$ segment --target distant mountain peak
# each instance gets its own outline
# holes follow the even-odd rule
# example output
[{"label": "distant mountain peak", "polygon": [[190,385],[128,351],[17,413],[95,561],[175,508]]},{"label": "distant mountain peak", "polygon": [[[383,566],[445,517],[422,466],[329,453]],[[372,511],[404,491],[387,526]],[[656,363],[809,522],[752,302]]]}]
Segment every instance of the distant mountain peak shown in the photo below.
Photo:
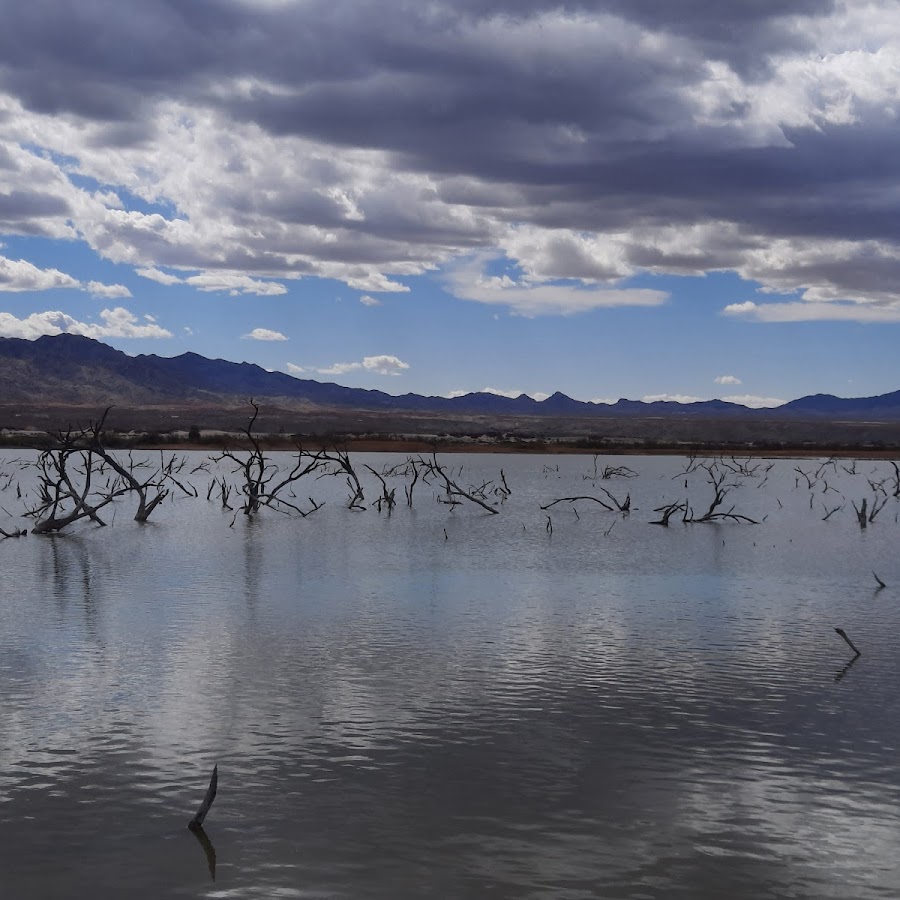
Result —
[{"label": "distant mountain peak", "polygon": [[578,401],[558,390],[539,402],[525,393],[513,398],[490,392],[474,392],[452,398],[427,396],[411,393],[395,396],[376,389],[351,388],[332,383],[299,378],[280,372],[270,372],[255,363],[210,359],[190,350],[172,358],[150,355],[130,356],[95,339],[79,335],[63,334],[28,340],[0,337],[0,394],[7,405],[102,404],[164,404],[176,402],[211,402],[215,398],[230,404],[253,397],[258,399],[277,398],[332,409],[455,415],[577,417],[634,416],[761,417],[866,417],[900,421],[900,391],[874,397],[844,399],[828,394],[816,394],[797,399],[773,410],[757,410],[720,399],[683,404],[672,401],[646,402],[621,398],[612,404]]}]

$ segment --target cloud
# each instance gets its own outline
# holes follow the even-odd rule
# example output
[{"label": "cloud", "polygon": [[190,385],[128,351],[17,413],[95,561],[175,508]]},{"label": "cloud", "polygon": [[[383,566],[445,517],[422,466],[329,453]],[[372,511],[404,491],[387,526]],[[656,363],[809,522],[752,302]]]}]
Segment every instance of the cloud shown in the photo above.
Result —
[{"label": "cloud", "polygon": [[96,297],[106,299],[116,299],[132,297],[130,291],[122,285],[108,285],[95,281],[84,284],[76,279],[56,269],[41,269],[26,260],[16,260],[0,257],[0,292],[23,292],[40,291],[63,288],[85,291]]},{"label": "cloud", "polygon": [[287,288],[279,282],[254,279],[242,273],[225,273],[208,271],[186,277],[181,277],[163,271],[153,266],[146,266],[135,269],[137,275],[164,285],[186,284],[202,292],[227,292],[233,296],[241,294],[251,294],[265,296],[277,296],[287,293]]},{"label": "cloud", "polygon": [[[760,408],[775,407],[783,404],[787,401],[776,398],[771,398],[748,394],[723,396],[718,398],[726,402],[737,404],[752,408]],[[662,401],[686,404],[707,401],[711,398],[690,395],[676,394],[664,394],[647,395],[642,398],[643,402],[648,403]],[[592,401],[610,403],[616,401]]]},{"label": "cloud", "polygon": [[343,375],[362,368],[362,363],[358,362],[351,362],[349,363],[335,363],[329,367],[319,368],[315,370],[318,374],[327,375]]},{"label": "cloud", "polygon": [[288,340],[287,336],[280,332],[263,328],[255,328],[247,334],[241,335],[242,339],[247,339],[257,341],[279,342]]},{"label": "cloud", "polygon": [[893,323],[900,322],[900,297],[897,302],[884,304],[869,304],[829,302],[806,302],[802,301],[759,303],[752,301],[730,304],[723,309],[723,313],[730,316],[746,318],[761,322],[776,323],[822,321],[835,321],[865,323]]},{"label": "cloud", "polygon": [[[527,392],[519,390],[504,390],[491,387],[485,387],[476,392],[491,394],[508,398],[515,399],[524,394],[539,402],[546,399],[551,395],[545,392]],[[450,398],[458,398],[474,392],[471,391],[459,390],[455,390],[446,395]]]},{"label": "cloud", "polygon": [[364,357],[362,362],[363,368],[381,375],[400,375],[402,371],[410,368],[409,364],[392,355],[379,355],[375,356]]},{"label": "cloud", "polygon": [[281,283],[269,281],[260,281],[243,274],[232,274],[207,272],[185,278],[184,283],[204,292],[227,291],[230,295],[251,294],[269,296],[284,295],[288,289]]},{"label": "cloud", "polygon": [[96,281],[92,281],[82,287],[94,297],[105,299],[116,299],[129,298],[133,295],[127,287],[120,285],[106,285]]},{"label": "cloud", "polygon": [[378,375],[395,376],[399,375],[405,370],[410,368],[409,364],[392,355],[365,356],[361,362],[336,363],[326,368],[318,368],[314,371],[324,375],[343,375],[356,370],[364,370]]},{"label": "cloud", "polygon": [[742,380],[734,375],[722,375],[714,378],[714,383],[722,385],[738,385],[742,384]]},{"label": "cloud", "polygon": [[82,284],[76,279],[55,269],[41,269],[24,260],[12,260],[0,256],[0,290],[12,292],[38,291],[61,288],[80,289]]},{"label": "cloud", "polygon": [[172,333],[155,323],[140,324],[137,317],[123,307],[101,310],[102,324],[80,322],[62,311],[50,311],[32,314],[25,318],[20,319],[7,312],[0,312],[0,336],[32,340],[43,335],[57,335],[63,333],[76,334],[100,340],[111,338],[130,338],[155,339],[172,337]]},{"label": "cloud", "polygon": [[[859,4],[826,0],[734,1],[709,14],[694,0],[574,0],[440,0],[416,6],[394,0],[309,0],[297,3],[202,3],[187,17],[163,0],[142,2],[139,19],[121,3],[7,3],[0,49],[0,233],[81,240],[100,257],[127,265],[158,283],[177,283],[167,270],[198,273],[184,279],[197,290],[266,296],[286,293],[284,280],[313,276],[337,279],[362,292],[407,291],[403,280],[481,253],[516,265],[515,283],[468,282],[455,295],[530,315],[557,315],[614,305],[658,305],[666,298],[629,288],[622,280],[638,275],[732,271],[777,293],[801,293],[805,302],[845,304],[841,313],[806,308],[806,317],[893,322],[900,297],[900,238],[896,226],[900,125],[900,21],[890,0]],[[796,321],[800,310],[760,306],[767,321]],[[103,48],[127,46],[142,65],[129,66]]]},{"label": "cloud", "polygon": [[697,402],[701,402],[707,398],[700,397],[691,395],[662,393],[658,394],[646,395],[641,398],[643,402],[647,403],[660,402],[671,402],[683,404],[688,404]]},{"label": "cloud", "polygon": [[285,367],[288,374],[295,375],[304,373],[309,371],[307,368],[290,363],[287,363]]},{"label": "cloud", "polygon": [[666,302],[669,294],[659,290],[636,288],[616,288],[593,284],[563,284],[514,279],[507,274],[492,276],[484,274],[481,259],[451,268],[445,279],[449,291],[458,298],[486,304],[506,306],[518,315],[529,317],[544,315],[569,315],[601,308],[628,306],[657,306]]},{"label": "cloud", "polygon": [[782,405],[787,402],[783,399],[759,396],[757,395],[745,394],[743,395],[734,395],[724,396],[720,398],[724,401],[739,404],[751,408],[772,408]]},{"label": "cloud", "polygon": [[359,302],[363,305],[368,307],[381,306],[381,301],[369,295],[365,294],[359,298]]},{"label": "cloud", "polygon": [[183,279],[175,275],[164,272],[151,266],[135,269],[136,274],[142,277],[167,286],[183,283]]}]

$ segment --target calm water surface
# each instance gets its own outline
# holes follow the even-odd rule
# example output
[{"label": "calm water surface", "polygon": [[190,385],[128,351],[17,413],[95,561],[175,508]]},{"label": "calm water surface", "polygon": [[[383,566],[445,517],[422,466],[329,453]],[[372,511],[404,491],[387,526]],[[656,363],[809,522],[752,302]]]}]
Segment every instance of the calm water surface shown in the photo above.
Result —
[{"label": "calm water surface", "polygon": [[[634,468],[640,477],[597,482],[621,499],[630,491],[633,511],[625,518],[589,501],[539,508],[557,497],[599,493],[589,457],[445,456],[466,485],[505,475],[513,493],[494,517],[471,505],[448,508],[420,481],[410,510],[402,499],[392,514],[349,511],[342,479],[311,480],[297,492],[326,504],[306,520],[266,511],[250,522],[204,499],[210,475],[191,475],[201,497],[168,499],[145,527],[134,524],[132,502],[123,500],[105,529],[80,523],[59,536],[0,541],[0,893],[5,898],[315,898],[875,898],[900,896],[900,657],[899,501],[893,498],[863,532],[849,503],[874,496],[868,481],[893,474],[886,463],[860,462],[855,475],[832,465],[812,493],[793,467],[815,470],[817,462],[780,460],[767,476],[744,479],[725,504],[761,522],[653,526],[654,508],[687,495],[700,513],[712,494],[703,471],[681,476],[687,460],[676,458],[607,459]],[[219,794],[206,823],[207,846],[184,827],[201,800],[213,765],[219,765]],[[23,507],[13,484],[0,492],[0,507],[14,515]],[[852,654],[832,628],[841,625],[864,653],[847,669]],[[378,471],[403,457],[357,455]],[[17,472],[16,454],[6,452],[0,471]],[[379,492],[374,477],[366,473],[367,501]],[[822,522],[826,510],[843,502],[846,507]]]}]

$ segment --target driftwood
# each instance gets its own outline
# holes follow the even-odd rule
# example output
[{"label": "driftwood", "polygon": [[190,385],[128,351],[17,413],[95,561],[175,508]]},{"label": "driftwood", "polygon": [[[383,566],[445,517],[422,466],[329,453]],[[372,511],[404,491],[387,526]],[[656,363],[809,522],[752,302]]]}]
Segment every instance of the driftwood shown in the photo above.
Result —
[{"label": "driftwood", "polygon": [[583,500],[593,501],[610,511],[614,511],[614,508],[598,498],[590,495],[580,495],[569,497],[559,498],[539,507],[543,510],[549,509],[559,503],[565,502],[572,503]]},{"label": "driftwood", "polygon": [[212,774],[211,779],[202,803],[197,812],[188,824],[189,829],[194,830],[201,827],[209,811],[217,793],[218,776],[217,771],[217,765],[215,765]]}]

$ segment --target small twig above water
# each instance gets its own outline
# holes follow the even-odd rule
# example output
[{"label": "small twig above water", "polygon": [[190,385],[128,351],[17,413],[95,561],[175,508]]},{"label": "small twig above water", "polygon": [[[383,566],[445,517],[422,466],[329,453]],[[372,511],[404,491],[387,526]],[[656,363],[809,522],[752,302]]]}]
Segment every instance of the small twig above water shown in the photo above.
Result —
[{"label": "small twig above water", "polygon": [[835,627],[834,629],[842,638],[854,652],[857,656],[861,656],[861,651],[856,647],[843,629],[839,627]]}]

